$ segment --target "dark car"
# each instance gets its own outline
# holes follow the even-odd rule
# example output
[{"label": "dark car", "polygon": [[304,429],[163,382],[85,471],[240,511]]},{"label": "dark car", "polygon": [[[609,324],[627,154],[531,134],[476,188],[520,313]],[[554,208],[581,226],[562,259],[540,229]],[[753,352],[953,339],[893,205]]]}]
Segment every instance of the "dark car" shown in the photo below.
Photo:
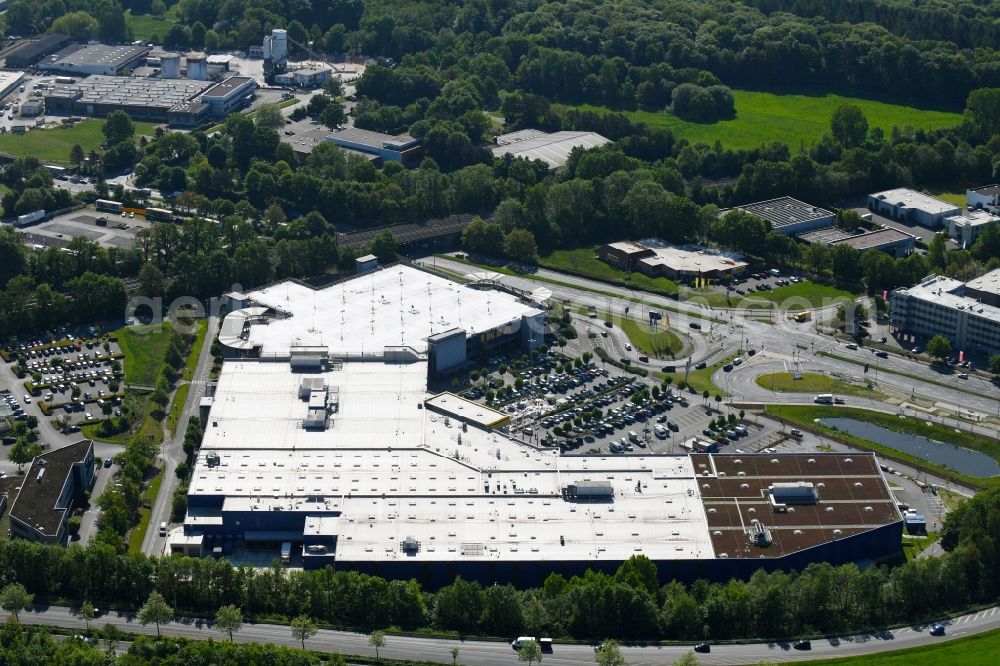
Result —
[{"label": "dark car", "polygon": [[700,330],[701,328],[701,324],[696,322],[689,322],[689,327],[696,330]]},{"label": "dark car", "polygon": [[709,653],[711,650],[710,644],[702,642],[694,646],[694,651],[700,653]]},{"label": "dark car", "polygon": [[800,640],[793,643],[793,648],[797,650],[811,650],[811,642],[808,640]]},{"label": "dark car", "polygon": [[729,372],[733,370],[733,365],[730,363],[728,363],[723,366],[723,370],[726,372]]},{"label": "dark car", "polygon": [[889,355],[888,354],[887,352],[883,351],[877,351],[875,355],[880,358],[887,359]]},{"label": "dark car", "polygon": [[930,634],[934,636],[943,636],[945,633],[945,625],[941,623],[937,623],[932,626],[930,630]]},{"label": "dark car", "polygon": [[707,366],[707,362],[703,361],[696,364],[696,369],[705,369]]}]

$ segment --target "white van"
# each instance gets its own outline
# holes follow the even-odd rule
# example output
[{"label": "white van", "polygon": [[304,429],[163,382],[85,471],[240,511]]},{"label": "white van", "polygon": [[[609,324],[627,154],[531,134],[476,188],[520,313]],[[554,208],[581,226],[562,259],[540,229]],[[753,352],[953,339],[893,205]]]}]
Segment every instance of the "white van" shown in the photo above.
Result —
[{"label": "white van", "polygon": [[159,528],[159,536],[164,537],[166,536],[167,532],[167,523],[165,522],[161,522]]},{"label": "white van", "polygon": [[814,403],[821,404],[832,404],[834,401],[834,396],[831,394],[821,394],[814,397]]},{"label": "white van", "polygon": [[629,431],[628,434],[628,438],[630,442],[636,443],[640,441],[640,438],[638,434],[634,431]]}]

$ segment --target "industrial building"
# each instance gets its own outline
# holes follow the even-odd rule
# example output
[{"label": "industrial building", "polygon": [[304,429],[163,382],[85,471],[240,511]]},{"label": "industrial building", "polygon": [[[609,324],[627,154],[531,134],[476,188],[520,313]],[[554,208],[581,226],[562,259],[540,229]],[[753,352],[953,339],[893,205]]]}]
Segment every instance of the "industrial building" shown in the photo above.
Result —
[{"label": "industrial building", "polygon": [[307,67],[279,74],[274,77],[275,83],[279,85],[292,86],[305,89],[315,89],[320,87],[326,81],[332,78],[332,68],[316,66],[318,67]]},{"label": "industrial building", "polygon": [[832,225],[835,220],[835,213],[803,202],[788,196],[783,196],[775,199],[738,206],[737,209],[754,215],[770,222],[772,229],[786,235],[792,235]]},{"label": "industrial building", "polygon": [[72,45],[42,60],[37,66],[43,71],[82,76],[94,75],[115,76],[138,65],[150,51],[149,47],[137,45],[109,45],[93,43],[85,45]]},{"label": "industrial building", "polygon": [[220,83],[174,78],[118,77],[95,75],[67,84],[58,84],[44,94],[45,106],[50,112],[102,117],[116,110],[123,110],[135,119],[164,122],[180,126],[195,126],[212,116],[221,117],[241,106],[256,88],[252,78],[244,77],[232,77]]},{"label": "industrial building", "polygon": [[222,117],[243,107],[250,102],[256,89],[256,83],[252,77],[232,76],[213,86],[199,96],[199,101],[208,105],[210,114],[216,117]]},{"label": "industrial building", "polygon": [[564,166],[574,148],[591,149],[610,143],[610,140],[594,132],[565,131],[550,133],[530,129],[501,135],[495,138],[495,145],[491,149],[494,156],[500,158],[506,157],[545,161],[551,170]]},{"label": "industrial building", "polygon": [[392,135],[351,127],[332,133],[326,140],[330,141],[343,148],[374,155],[385,161],[392,161],[399,162],[407,166],[415,166],[424,151],[419,139],[406,134]]},{"label": "industrial building", "polygon": [[43,58],[65,47],[70,44],[71,39],[68,35],[57,33],[42,36],[35,39],[23,40],[17,42],[0,54],[4,61],[4,67],[8,69],[23,69],[33,66]]},{"label": "industrial building", "polygon": [[1000,215],[1000,184],[992,184],[968,190],[966,194],[966,207],[970,211],[981,209]]},{"label": "industrial building", "polygon": [[990,223],[1000,222],[1000,214],[994,214],[985,209],[976,209],[970,208],[966,214],[948,217],[945,221],[948,229],[948,234],[961,248],[970,248]]},{"label": "industrial building", "polygon": [[989,356],[1000,352],[1000,268],[967,283],[948,277],[932,275],[914,287],[897,289],[890,293],[891,313],[891,325],[895,331],[928,338],[937,335],[947,336],[955,350],[971,354]]},{"label": "industrial building", "polygon": [[914,236],[893,228],[886,227],[881,229],[858,234],[853,234],[829,243],[830,246],[843,245],[853,248],[863,253],[869,250],[876,250],[884,252],[894,257],[906,257],[913,253],[916,241]]},{"label": "industrial building", "polygon": [[20,72],[0,71],[0,98],[6,97],[7,95],[16,90],[21,85],[24,80],[24,73]]},{"label": "industrial building", "polygon": [[919,224],[926,227],[934,228],[944,225],[946,218],[961,214],[961,208],[949,203],[914,190],[906,188],[898,188],[868,195],[868,207],[872,212],[894,220]]},{"label": "industrial building", "polygon": [[24,476],[14,498],[10,511],[10,524],[11,536],[49,544],[65,544],[67,539],[66,526],[75,499],[91,488],[95,473],[94,449],[92,440],[82,440],[73,444],[41,454],[35,458]]}]

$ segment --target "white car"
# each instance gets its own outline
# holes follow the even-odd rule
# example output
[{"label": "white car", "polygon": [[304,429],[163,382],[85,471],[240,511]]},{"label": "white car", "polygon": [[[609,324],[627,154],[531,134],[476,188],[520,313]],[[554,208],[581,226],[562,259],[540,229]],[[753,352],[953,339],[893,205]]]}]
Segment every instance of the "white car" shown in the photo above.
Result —
[{"label": "white car", "polygon": [[86,412],[85,415],[85,419],[87,420],[91,420],[92,418],[92,416],[90,412]]},{"label": "white car", "polygon": [[24,396],[24,401],[26,404],[30,404],[32,402],[31,397],[30,395],[26,394]]}]

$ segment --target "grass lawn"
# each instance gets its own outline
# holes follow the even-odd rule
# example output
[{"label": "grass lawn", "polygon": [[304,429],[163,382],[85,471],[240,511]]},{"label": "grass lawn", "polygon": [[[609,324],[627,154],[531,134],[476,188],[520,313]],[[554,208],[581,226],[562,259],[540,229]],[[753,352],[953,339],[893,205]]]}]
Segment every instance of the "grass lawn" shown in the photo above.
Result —
[{"label": "grass lawn", "polygon": [[170,335],[162,327],[158,330],[147,327],[123,327],[117,331],[118,342],[125,356],[124,367],[127,384],[143,386],[155,386],[164,363],[164,359],[170,340]]},{"label": "grass lawn", "polygon": [[151,514],[151,509],[144,506],[148,503],[150,507],[154,506],[163,478],[162,470],[159,470],[155,476],[150,480],[146,488],[141,495],[141,503],[139,511],[139,521],[130,531],[128,537],[128,551],[132,553],[137,553],[141,552],[142,543],[149,525]]},{"label": "grass lawn", "polygon": [[[700,396],[707,389],[711,395],[719,394],[725,397],[729,395],[727,392],[715,386],[711,378],[713,373],[719,368],[730,362],[737,354],[717,360],[703,369],[692,369],[688,376],[687,382],[689,386],[695,389]],[[679,372],[673,373],[655,373],[655,376],[662,379],[672,378],[672,385],[677,386],[684,380],[684,371],[682,366]]]},{"label": "grass lawn", "polygon": [[664,277],[651,278],[640,273],[628,273],[619,270],[598,259],[594,248],[587,247],[570,250],[557,250],[544,257],[540,257],[538,261],[539,266],[559,271],[669,297],[675,297],[678,292],[678,284]]},{"label": "grass lawn", "polygon": [[941,535],[932,532],[925,535],[917,536],[911,536],[904,533],[902,544],[903,553],[907,561],[913,560],[928,547],[937,541]]},{"label": "grass lawn", "polygon": [[654,358],[672,358],[683,349],[684,343],[678,335],[671,331],[661,327],[655,332],[651,331],[648,324],[636,322],[632,320],[621,320],[620,324],[623,331],[628,337],[634,347],[640,351]]},{"label": "grass lawn", "polygon": [[993,666],[1000,651],[1000,629],[957,640],[949,640],[939,644],[889,652],[878,654],[827,660],[794,662],[796,664],[808,664],[812,666],[831,666],[835,665],[854,666],[935,666],[950,665],[973,666]]},{"label": "grass lawn", "polygon": [[842,395],[851,395],[882,400],[886,396],[876,389],[868,389],[866,384],[851,384],[835,378],[816,373],[804,373],[801,379],[794,379],[791,372],[781,372],[757,376],[756,383],[763,388],[780,392],[813,393],[832,393]]},{"label": "grass lawn", "polygon": [[966,194],[964,191],[960,192],[955,192],[933,188],[927,190],[934,197],[942,200],[964,209],[966,205]]},{"label": "grass lawn", "polygon": [[198,320],[198,330],[194,341],[189,352],[185,362],[185,366],[181,373],[181,378],[189,381],[193,379],[192,376],[197,364],[207,331],[207,319],[202,319]]},{"label": "grass lawn", "polygon": [[176,390],[166,420],[167,429],[172,433],[176,433],[177,425],[183,411],[191,384],[181,384]]},{"label": "grass lawn", "polygon": [[171,14],[175,14],[178,5],[173,5],[166,15],[162,17],[146,14],[133,15],[131,10],[127,10],[124,16],[127,26],[132,29],[133,39],[144,41],[151,41],[153,36],[156,36],[161,44],[167,32],[176,22],[176,18],[171,18]]},{"label": "grass lawn", "polygon": [[896,415],[844,406],[794,405],[767,405],[768,415],[846,442],[861,449],[870,450],[903,461],[920,469],[924,469],[974,488],[1000,487],[1000,477],[985,478],[971,477],[892,448],[824,426],[816,420],[827,417],[838,417],[851,418],[890,430],[926,437],[984,453],[1000,461],[1000,440],[979,435],[912,418],[900,418]]},{"label": "grass lawn", "polygon": [[[748,149],[776,141],[787,144],[793,152],[802,147],[816,144],[824,132],[828,133],[832,114],[839,105],[849,103],[859,106],[866,116],[870,127],[882,127],[888,134],[893,126],[904,127],[908,125],[926,129],[934,129],[959,125],[962,117],[960,113],[921,109],[910,106],[828,94],[782,94],[734,89],[736,118],[715,123],[697,123],[686,121],[666,112],[623,111],[629,118],[653,126],[670,129],[676,137],[685,137],[693,143],[704,142],[710,145],[719,139],[725,147],[735,149]],[[615,112],[611,109],[582,104],[581,109],[595,111]]]},{"label": "grass lawn", "polygon": [[938,494],[945,508],[946,513],[955,509],[968,498],[957,493],[943,489],[939,489]]},{"label": "grass lawn", "polygon": [[[87,119],[71,127],[65,127],[31,130],[24,134],[17,135],[8,133],[0,135],[0,151],[16,157],[29,155],[34,156],[45,162],[53,162],[68,163],[70,151],[74,144],[79,144],[86,153],[99,149],[101,143],[105,140],[102,133],[103,119]],[[156,124],[152,123],[134,121],[136,135],[154,136]]]}]

